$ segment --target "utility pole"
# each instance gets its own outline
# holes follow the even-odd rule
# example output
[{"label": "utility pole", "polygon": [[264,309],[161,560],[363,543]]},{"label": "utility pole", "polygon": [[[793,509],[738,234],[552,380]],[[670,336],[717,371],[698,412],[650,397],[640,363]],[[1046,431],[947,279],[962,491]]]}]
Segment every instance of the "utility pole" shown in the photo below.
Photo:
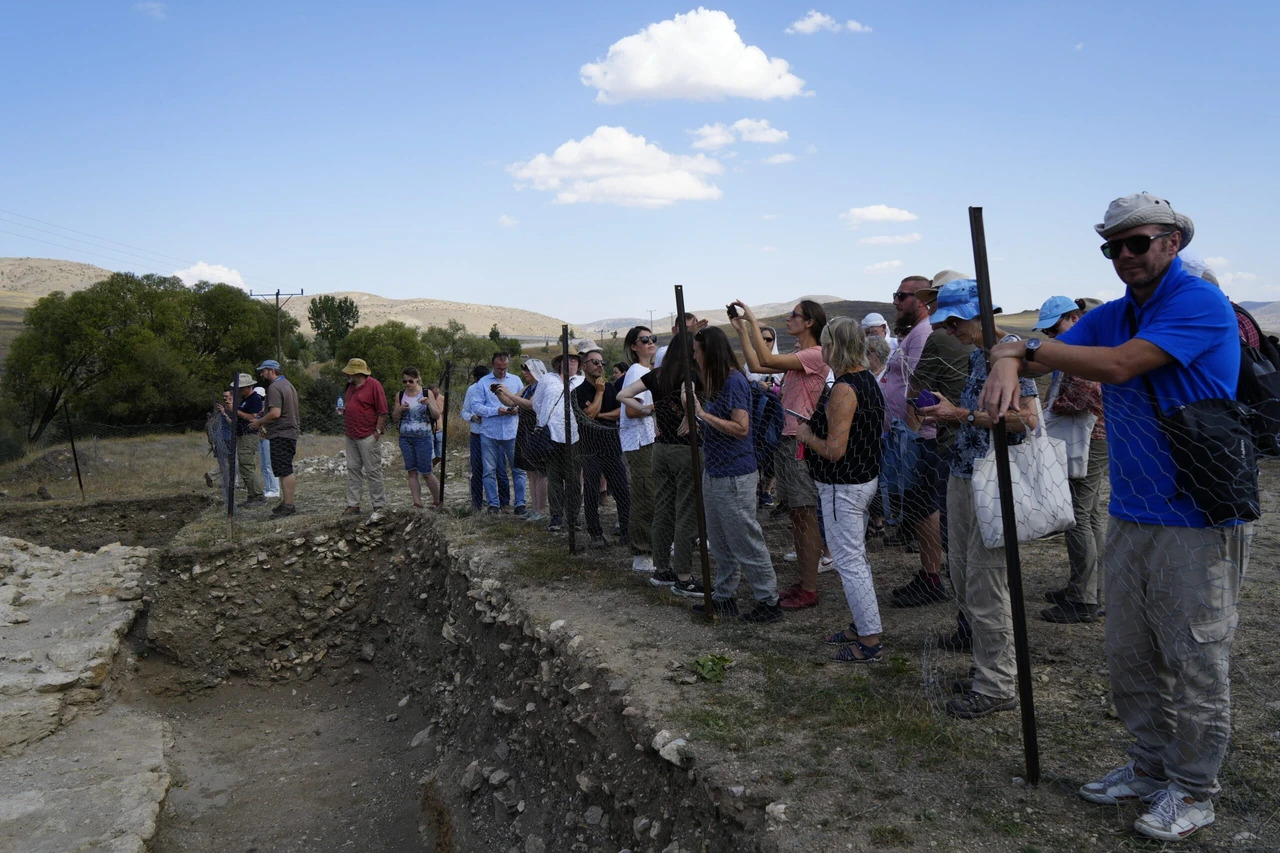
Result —
[{"label": "utility pole", "polygon": [[650,322],[649,327],[652,331],[653,323],[654,309],[648,309]]},{"label": "utility pole", "polygon": [[[281,320],[280,312],[282,308],[292,297],[305,295],[303,289],[296,293],[283,293],[277,289],[274,294],[268,293],[254,293],[250,291],[249,295],[253,297],[269,299],[274,296],[276,313],[277,327],[276,333],[277,353],[277,361],[282,363]],[[282,304],[280,300],[281,296],[287,297]]]}]

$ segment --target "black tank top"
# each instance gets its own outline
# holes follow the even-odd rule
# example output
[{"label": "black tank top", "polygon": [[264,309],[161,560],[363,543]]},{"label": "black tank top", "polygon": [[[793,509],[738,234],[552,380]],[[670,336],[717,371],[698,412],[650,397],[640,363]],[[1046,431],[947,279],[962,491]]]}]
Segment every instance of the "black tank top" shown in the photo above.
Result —
[{"label": "black tank top", "polygon": [[[857,407],[849,432],[847,449],[843,458],[836,462],[828,461],[811,448],[807,452],[810,472],[815,481],[828,484],[859,484],[868,482],[880,475],[881,437],[885,412],[884,398],[874,375],[868,369],[855,373],[847,373],[837,378],[835,383],[849,385],[856,393]],[[824,389],[809,423],[811,429],[816,436],[824,439],[828,437],[829,429],[827,410],[831,391],[829,387]]]}]

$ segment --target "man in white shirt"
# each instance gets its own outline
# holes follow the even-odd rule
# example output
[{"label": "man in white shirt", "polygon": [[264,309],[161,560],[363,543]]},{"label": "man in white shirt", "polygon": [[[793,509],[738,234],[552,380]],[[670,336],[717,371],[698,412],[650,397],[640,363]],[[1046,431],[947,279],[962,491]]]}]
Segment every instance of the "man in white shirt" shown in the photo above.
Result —
[{"label": "man in white shirt", "polygon": [[[548,494],[551,514],[548,530],[561,531],[566,517],[571,523],[576,521],[581,499],[581,468],[575,446],[579,439],[578,425],[565,392],[566,372],[576,369],[577,357],[558,355],[552,361],[553,372],[546,373],[538,383],[532,400],[538,427],[548,426],[553,448],[545,461],[548,483]],[[568,412],[568,436],[566,439],[566,412]],[[571,387],[573,376],[571,372],[567,378]]]}]

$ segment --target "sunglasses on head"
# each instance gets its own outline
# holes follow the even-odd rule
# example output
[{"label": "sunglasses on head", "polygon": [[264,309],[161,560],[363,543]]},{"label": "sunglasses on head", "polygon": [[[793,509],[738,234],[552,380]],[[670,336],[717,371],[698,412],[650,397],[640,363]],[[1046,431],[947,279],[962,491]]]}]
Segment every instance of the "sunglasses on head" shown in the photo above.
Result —
[{"label": "sunglasses on head", "polygon": [[1127,248],[1131,254],[1138,256],[1146,254],[1149,250],[1153,241],[1171,235],[1174,230],[1169,230],[1152,236],[1138,235],[1116,240],[1110,240],[1102,244],[1100,249],[1105,258],[1114,260],[1119,257],[1123,248]]},{"label": "sunglasses on head", "polygon": [[658,343],[658,336],[639,336],[636,341],[641,344],[654,344]]}]

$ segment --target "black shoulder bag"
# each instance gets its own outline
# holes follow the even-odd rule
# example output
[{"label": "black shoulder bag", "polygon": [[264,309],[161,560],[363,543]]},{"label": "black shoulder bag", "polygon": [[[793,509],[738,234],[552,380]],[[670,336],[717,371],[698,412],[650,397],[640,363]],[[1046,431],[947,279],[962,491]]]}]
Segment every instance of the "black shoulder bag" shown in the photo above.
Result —
[{"label": "black shoulder bag", "polygon": [[[1160,408],[1150,379],[1145,373],[1142,377],[1155,418],[1168,442],[1177,473],[1176,481],[1181,493],[1186,495],[1207,518],[1210,526],[1219,526],[1232,521],[1253,521],[1261,516],[1258,487],[1257,451],[1255,441],[1258,416],[1253,410],[1237,401],[1225,399],[1206,399],[1179,406],[1166,415]],[[1137,321],[1130,305],[1127,313],[1132,337],[1138,335]]]}]

